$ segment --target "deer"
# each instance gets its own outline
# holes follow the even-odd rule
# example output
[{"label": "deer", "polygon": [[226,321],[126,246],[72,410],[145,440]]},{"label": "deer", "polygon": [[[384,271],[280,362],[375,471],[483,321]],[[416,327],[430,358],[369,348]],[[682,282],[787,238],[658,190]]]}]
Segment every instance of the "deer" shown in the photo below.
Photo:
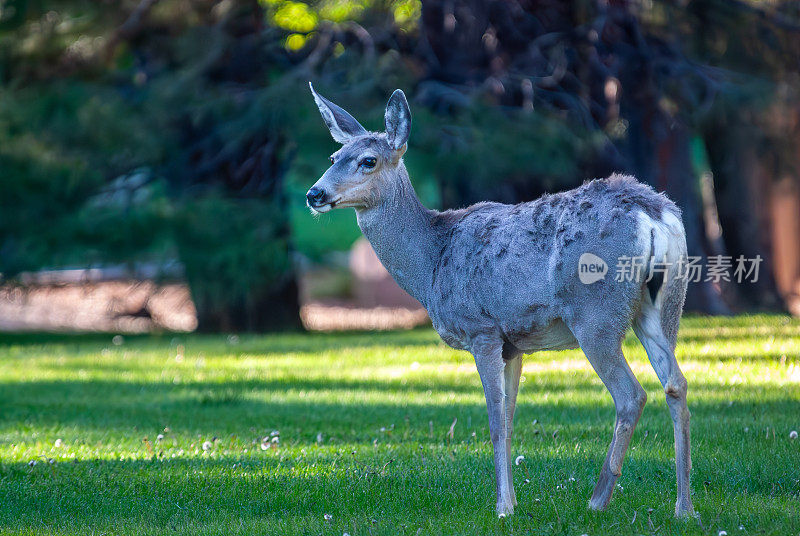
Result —
[{"label": "deer", "polygon": [[[358,226],[395,282],[424,306],[437,333],[448,346],[472,353],[485,395],[494,460],[497,516],[511,516],[517,503],[512,476],[512,442],[515,410],[524,354],[545,350],[581,349],[613,399],[616,415],[611,442],[588,506],[595,511],[607,508],[622,470],[623,460],[648,397],[623,356],[622,343],[630,326],[640,341],[663,388],[674,431],[677,496],[675,515],[679,517],[695,515],[690,495],[690,415],[687,405],[687,383],[674,354],[687,285],[679,267],[688,254],[680,210],[666,195],[621,173],[583,183],[580,187],[519,204],[488,202],[441,212],[424,207],[416,195],[403,161],[411,131],[411,113],[404,92],[398,89],[391,95],[385,110],[385,132],[368,132],[351,114],[317,93],[309,82],[312,95],[332,138],[342,146],[330,156],[330,166],[307,192],[306,203],[313,213],[324,213],[337,208],[354,208]],[[644,261],[626,277],[602,277],[602,266],[636,258]],[[589,254],[595,272],[582,280],[581,265]]]}]

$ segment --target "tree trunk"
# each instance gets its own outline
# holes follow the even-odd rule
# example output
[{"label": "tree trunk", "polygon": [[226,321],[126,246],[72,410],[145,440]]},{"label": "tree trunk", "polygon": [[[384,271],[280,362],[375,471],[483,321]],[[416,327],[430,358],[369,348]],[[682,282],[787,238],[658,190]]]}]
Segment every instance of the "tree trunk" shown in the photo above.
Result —
[{"label": "tree trunk", "polygon": [[193,297],[197,311],[198,331],[207,333],[232,332],[265,332],[301,329],[297,281],[293,278],[277,288],[270,291],[256,292],[245,297],[227,301],[211,300],[199,294],[197,286],[193,287]]},{"label": "tree trunk", "polygon": [[[762,258],[757,281],[736,285],[742,309],[757,309],[775,311],[785,311],[784,303],[777,289],[770,245],[771,240],[768,215],[764,213],[770,207],[768,178],[763,177],[759,169],[753,136],[757,129],[755,125],[747,125],[732,116],[731,111],[726,110],[718,114],[705,130],[705,141],[713,174],[717,205],[723,240],[728,254],[735,259],[743,255],[745,259]],[[736,110],[735,115],[740,116],[742,110]]]}]

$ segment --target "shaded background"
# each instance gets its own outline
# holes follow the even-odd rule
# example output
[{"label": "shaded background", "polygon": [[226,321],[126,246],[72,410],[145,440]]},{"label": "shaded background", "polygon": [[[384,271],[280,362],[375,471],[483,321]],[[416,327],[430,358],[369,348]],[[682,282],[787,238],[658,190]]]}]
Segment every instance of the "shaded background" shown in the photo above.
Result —
[{"label": "shaded background", "polygon": [[451,208],[483,200],[520,202],[618,171],[628,172],[671,196],[683,208],[690,255],[763,257],[758,283],[693,283],[686,307],[714,314],[760,310],[800,312],[800,127],[800,3],[748,0],[624,1],[400,1],[0,0],[0,328],[247,331],[412,325],[425,321],[425,314],[393,286],[360,236],[352,211],[337,211],[314,219],[304,206],[304,192],[322,174],[335,147],[306,88],[310,79],[322,94],[348,109],[368,128],[381,130],[384,104],[394,88],[403,88],[410,99],[414,123],[406,164],[422,201],[433,208]]}]

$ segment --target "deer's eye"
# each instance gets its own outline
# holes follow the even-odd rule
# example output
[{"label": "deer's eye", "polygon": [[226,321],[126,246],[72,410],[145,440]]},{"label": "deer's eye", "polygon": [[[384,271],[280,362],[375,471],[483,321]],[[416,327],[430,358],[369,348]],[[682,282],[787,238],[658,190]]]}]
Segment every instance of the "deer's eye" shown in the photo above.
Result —
[{"label": "deer's eye", "polygon": [[374,157],[364,157],[359,163],[359,165],[364,167],[367,169],[371,169],[375,167],[378,160]]}]

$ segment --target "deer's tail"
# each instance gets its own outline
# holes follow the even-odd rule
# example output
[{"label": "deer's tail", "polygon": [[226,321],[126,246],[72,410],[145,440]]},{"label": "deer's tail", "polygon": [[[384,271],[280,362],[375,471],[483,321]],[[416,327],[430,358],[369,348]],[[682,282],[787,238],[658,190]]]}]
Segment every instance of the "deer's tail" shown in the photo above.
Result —
[{"label": "deer's tail", "polygon": [[677,339],[678,329],[686,294],[687,280],[683,272],[687,257],[687,250],[685,232],[678,209],[672,205],[663,211],[660,219],[646,217],[650,237],[649,258],[646,281],[643,291],[643,300],[649,300],[660,313],[661,330],[674,350]]}]

